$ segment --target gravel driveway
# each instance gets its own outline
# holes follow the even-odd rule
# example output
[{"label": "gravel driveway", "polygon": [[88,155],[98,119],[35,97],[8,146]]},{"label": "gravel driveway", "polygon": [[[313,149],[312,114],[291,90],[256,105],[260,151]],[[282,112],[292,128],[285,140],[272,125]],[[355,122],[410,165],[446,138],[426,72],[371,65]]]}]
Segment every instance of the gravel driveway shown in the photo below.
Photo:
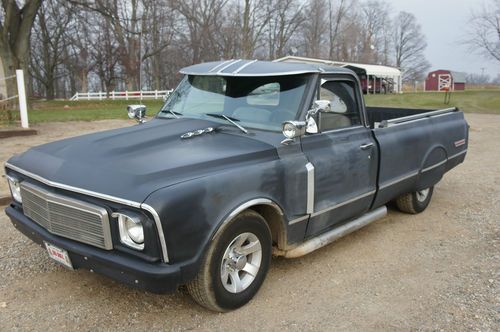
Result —
[{"label": "gravel driveway", "polygon": [[[132,289],[88,271],[68,271],[49,260],[44,250],[17,232],[3,213],[0,217],[0,331],[23,330],[164,330],[370,330],[463,330],[500,331],[500,299],[499,295],[500,271],[500,116],[469,114],[467,118],[471,126],[469,151],[465,163],[452,171],[437,185],[430,207],[420,215],[406,215],[391,209],[388,216],[330,245],[302,258],[290,260],[274,258],[266,281],[254,300],[239,310],[225,314],[214,314],[198,306],[182,291],[169,295],[155,295]],[[0,161],[5,161],[11,154],[20,152],[30,146],[69,136],[132,124],[126,121],[100,121],[89,123],[44,124],[37,127],[40,133],[35,137],[5,139],[1,141]],[[2,182],[0,196],[8,190]]]}]

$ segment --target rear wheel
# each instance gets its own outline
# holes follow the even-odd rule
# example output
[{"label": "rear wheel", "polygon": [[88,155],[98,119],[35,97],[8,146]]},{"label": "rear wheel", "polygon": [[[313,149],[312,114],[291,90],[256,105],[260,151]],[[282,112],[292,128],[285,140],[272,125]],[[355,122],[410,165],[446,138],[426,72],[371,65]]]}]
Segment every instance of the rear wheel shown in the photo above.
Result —
[{"label": "rear wheel", "polygon": [[425,189],[418,191],[401,195],[401,196],[396,199],[396,205],[400,211],[412,214],[416,214],[421,212],[425,210],[429,204],[432,197],[433,191],[433,186]]},{"label": "rear wheel", "polygon": [[262,284],[268,271],[271,254],[271,236],[269,228],[263,217],[257,213],[249,210],[242,213],[222,228],[212,242],[207,252],[197,277],[187,285],[187,289],[195,301],[201,305],[211,310],[222,312],[238,308],[250,301],[257,292]]}]

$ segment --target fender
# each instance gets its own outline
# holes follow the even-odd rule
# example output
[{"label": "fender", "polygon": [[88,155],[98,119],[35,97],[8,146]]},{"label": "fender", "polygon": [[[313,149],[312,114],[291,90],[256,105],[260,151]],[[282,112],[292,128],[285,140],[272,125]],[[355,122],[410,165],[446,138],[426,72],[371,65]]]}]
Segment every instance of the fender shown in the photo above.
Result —
[{"label": "fender", "polygon": [[416,190],[424,189],[432,186],[439,182],[443,176],[445,172],[446,163],[448,159],[448,154],[445,147],[439,144],[436,144],[429,149],[424,156],[423,161],[420,166],[418,178],[416,182]]}]

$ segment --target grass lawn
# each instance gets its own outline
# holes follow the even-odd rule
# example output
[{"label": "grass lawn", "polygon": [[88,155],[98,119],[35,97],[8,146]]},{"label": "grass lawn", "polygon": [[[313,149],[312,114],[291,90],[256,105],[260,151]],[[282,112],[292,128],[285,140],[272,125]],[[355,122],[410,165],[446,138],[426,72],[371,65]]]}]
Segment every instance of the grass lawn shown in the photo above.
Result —
[{"label": "grass lawn", "polygon": [[[148,116],[154,115],[160,108],[163,102],[162,100],[127,100],[79,101],[30,101],[29,120],[32,124],[43,122],[64,121],[88,121],[108,119],[127,119],[126,105],[142,103],[148,107]],[[368,106],[380,106],[410,108],[424,108],[437,109],[455,106],[468,113],[481,113],[500,114],[500,89],[492,90],[474,90],[452,93],[450,105],[444,105],[444,93],[413,93],[378,95],[366,95],[365,99]],[[19,120],[19,112],[13,112],[14,120]],[[0,120],[0,124],[5,125],[5,123]]]},{"label": "grass lawn", "polygon": [[[147,106],[147,114],[150,116],[158,112],[164,101],[159,99],[157,100],[114,100],[92,101],[72,101],[64,100],[44,101],[32,100],[30,103],[28,113],[30,125],[42,122],[69,121],[89,121],[109,119],[128,119],[126,109],[128,104],[143,104]],[[12,111],[14,121],[19,121],[19,111]],[[0,124],[9,125],[5,122],[0,120]]]},{"label": "grass lawn", "polygon": [[452,93],[449,105],[444,104],[444,93],[431,92],[427,92],[381,95],[371,95],[365,96],[367,106],[381,106],[390,107],[413,108],[417,108],[440,109],[454,106],[458,107],[463,111],[467,113],[479,113],[500,114],[500,89],[492,89],[490,90],[473,90],[457,92]]}]

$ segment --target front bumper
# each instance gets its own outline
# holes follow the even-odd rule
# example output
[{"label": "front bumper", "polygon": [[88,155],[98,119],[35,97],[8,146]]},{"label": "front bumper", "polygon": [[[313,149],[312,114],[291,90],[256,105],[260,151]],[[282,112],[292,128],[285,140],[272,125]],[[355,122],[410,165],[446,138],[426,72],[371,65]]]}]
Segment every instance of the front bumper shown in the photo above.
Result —
[{"label": "front bumper", "polygon": [[72,263],[75,269],[82,268],[104,275],[128,285],[155,293],[167,293],[175,291],[179,285],[186,283],[182,276],[182,267],[176,264],[150,263],[114,250],[107,251],[71,240],[54,235],[49,232],[28,218],[23,213],[13,206],[8,206],[5,211],[14,226],[21,232],[29,238],[43,247],[45,241],[63,249],[67,250]]}]

